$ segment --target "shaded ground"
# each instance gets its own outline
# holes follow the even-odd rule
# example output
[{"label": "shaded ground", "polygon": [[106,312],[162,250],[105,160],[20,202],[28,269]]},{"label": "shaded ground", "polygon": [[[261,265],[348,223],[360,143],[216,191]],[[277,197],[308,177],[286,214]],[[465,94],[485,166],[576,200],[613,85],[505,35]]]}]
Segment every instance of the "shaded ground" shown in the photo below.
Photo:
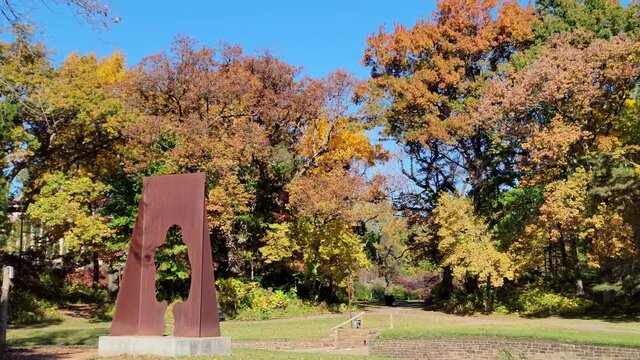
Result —
[{"label": "shaded ground", "polygon": [[97,357],[97,351],[92,347],[62,346],[36,346],[38,347],[16,348],[10,348],[7,358],[9,360],[54,360],[61,359],[75,360],[88,359]]}]

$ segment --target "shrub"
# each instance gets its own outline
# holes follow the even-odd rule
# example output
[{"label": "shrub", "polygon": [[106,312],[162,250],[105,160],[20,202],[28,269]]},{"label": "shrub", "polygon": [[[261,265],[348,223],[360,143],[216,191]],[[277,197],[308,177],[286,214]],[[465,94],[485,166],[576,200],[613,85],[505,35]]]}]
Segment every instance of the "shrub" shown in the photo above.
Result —
[{"label": "shrub", "polygon": [[[66,275],[64,281],[66,283],[83,284],[87,286],[93,285],[93,279],[94,273],[93,268],[89,267],[85,267],[83,268],[74,270]],[[105,287],[108,285],[108,275],[106,270],[103,266],[99,269],[100,273],[98,285]]]},{"label": "shrub", "polygon": [[110,321],[113,319],[113,315],[115,310],[115,304],[113,303],[108,303],[101,305],[97,310],[93,316],[93,320],[102,321]]},{"label": "shrub", "polygon": [[39,278],[42,288],[46,293],[46,298],[52,300],[56,299],[59,301],[63,301],[63,294],[64,282],[60,277],[53,274],[49,272],[41,274]]},{"label": "shrub", "polygon": [[568,315],[585,312],[584,310],[594,304],[587,299],[575,297],[569,297],[551,292],[542,288],[533,288],[523,291],[518,298],[522,309],[522,314],[529,316],[546,316],[559,314]]},{"label": "shrub", "polygon": [[406,275],[398,279],[397,283],[406,289],[414,292],[417,294],[419,299],[428,299],[436,286],[442,280],[442,276],[438,272],[432,271],[420,271],[410,275]]},{"label": "shrub", "polygon": [[218,302],[221,309],[230,317],[235,317],[240,309],[248,307],[252,302],[251,292],[259,286],[256,282],[243,282],[242,280],[231,278],[221,279],[216,281]]},{"label": "shrub", "polygon": [[33,294],[23,291],[13,291],[9,299],[9,318],[8,320],[10,324],[19,325],[23,325],[43,323],[54,323],[62,321],[62,317],[58,312],[55,306],[44,300],[36,300]]},{"label": "shrub", "polygon": [[354,300],[359,301],[368,301],[373,299],[373,287],[375,287],[371,284],[360,282],[356,282],[354,285],[354,291],[353,296]]},{"label": "shrub", "polygon": [[446,312],[456,314],[470,314],[474,313],[477,309],[478,300],[476,294],[469,294],[461,292],[457,292],[452,295],[450,299],[446,300],[442,303],[443,310]]},{"label": "shrub", "polygon": [[420,292],[417,290],[408,289],[401,285],[392,285],[387,289],[386,293],[394,296],[395,300],[401,301],[412,300],[416,300],[420,298]]},{"label": "shrub", "polygon": [[393,284],[386,288],[382,284],[376,283],[371,284],[360,284],[354,287],[354,292],[356,300],[363,300],[384,302],[385,298],[385,295],[393,295],[395,300],[402,301],[420,299],[420,290],[408,288],[400,284]]},{"label": "shrub", "polygon": [[66,302],[73,303],[94,303],[101,304],[107,301],[109,297],[108,289],[101,287],[94,287],[80,283],[70,283],[64,285],[62,289],[62,297]]},{"label": "shrub", "polygon": [[384,302],[384,297],[386,293],[386,289],[383,285],[375,284],[372,288],[372,299],[380,302]]},{"label": "shrub", "polygon": [[261,288],[257,282],[243,282],[242,280],[228,278],[230,279],[221,279],[216,282],[218,289],[218,301],[221,308],[229,317],[241,320],[262,320],[266,319],[308,315],[328,311],[320,307],[316,307],[310,303],[299,299],[294,289],[288,291],[267,289]]}]

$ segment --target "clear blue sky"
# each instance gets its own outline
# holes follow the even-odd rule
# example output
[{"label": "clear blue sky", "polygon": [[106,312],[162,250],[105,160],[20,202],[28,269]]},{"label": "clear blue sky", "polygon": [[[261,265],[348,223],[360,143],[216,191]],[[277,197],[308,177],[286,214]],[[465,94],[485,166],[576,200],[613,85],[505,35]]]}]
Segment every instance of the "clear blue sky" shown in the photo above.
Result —
[{"label": "clear blue sky", "polygon": [[243,1],[217,0],[154,1],[148,0],[108,0],[113,16],[119,16],[121,21],[106,30],[98,30],[82,21],[66,7],[61,5],[43,5],[37,0],[31,11],[31,18],[40,24],[40,39],[57,53],[53,57],[58,63],[72,51],[82,53],[94,52],[102,56],[116,50],[124,52],[129,66],[136,64],[143,57],[168,48],[177,34],[189,35],[203,44],[214,46],[223,41],[241,45],[248,53],[268,49],[281,58],[293,64],[303,66],[305,74],[316,77],[325,75],[337,68],[349,71],[358,78],[365,78],[369,72],[360,64],[367,36],[385,23],[389,29],[396,23],[412,25],[421,17],[430,17],[435,7],[435,0],[385,0],[268,1],[248,0]]}]

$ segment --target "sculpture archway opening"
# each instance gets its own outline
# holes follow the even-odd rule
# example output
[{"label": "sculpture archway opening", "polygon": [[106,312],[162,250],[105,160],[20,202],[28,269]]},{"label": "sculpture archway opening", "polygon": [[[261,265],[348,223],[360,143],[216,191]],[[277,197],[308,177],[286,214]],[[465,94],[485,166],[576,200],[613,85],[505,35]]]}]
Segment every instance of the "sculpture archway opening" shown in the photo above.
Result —
[{"label": "sculpture archway opening", "polygon": [[191,266],[188,257],[188,248],[182,237],[182,230],[179,225],[173,225],[167,230],[163,244],[158,247],[155,252],[154,257],[156,269],[156,279],[155,284],[156,296],[156,300],[160,302],[164,301],[170,304],[176,301],[183,301],[188,298],[191,278]]}]

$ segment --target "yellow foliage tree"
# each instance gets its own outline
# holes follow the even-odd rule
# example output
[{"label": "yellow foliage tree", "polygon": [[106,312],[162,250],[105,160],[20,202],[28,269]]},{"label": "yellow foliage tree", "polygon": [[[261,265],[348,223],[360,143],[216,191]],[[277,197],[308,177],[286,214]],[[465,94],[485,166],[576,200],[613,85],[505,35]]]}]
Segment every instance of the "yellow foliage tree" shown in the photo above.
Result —
[{"label": "yellow foliage tree", "polygon": [[437,229],[438,249],[442,255],[441,266],[450,267],[455,278],[461,280],[468,276],[476,277],[481,282],[487,282],[494,286],[502,286],[505,278],[513,278],[512,264],[507,254],[501,252],[494,246],[492,236],[484,222],[474,214],[473,206],[469,200],[458,195],[443,193],[439,199],[433,213],[433,223]]}]

